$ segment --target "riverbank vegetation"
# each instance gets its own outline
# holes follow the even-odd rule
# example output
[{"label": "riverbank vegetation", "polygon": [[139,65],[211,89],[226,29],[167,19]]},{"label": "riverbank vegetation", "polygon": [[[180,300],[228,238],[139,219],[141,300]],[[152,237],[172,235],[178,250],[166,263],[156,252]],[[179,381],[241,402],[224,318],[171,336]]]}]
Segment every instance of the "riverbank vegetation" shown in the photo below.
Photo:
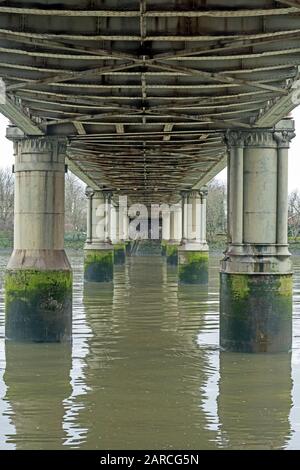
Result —
[{"label": "riverbank vegetation", "polygon": [[[68,173],[66,177],[65,200],[65,244],[66,248],[83,249],[86,236],[86,200],[84,184],[76,177],[72,173]],[[225,250],[227,241],[227,205],[226,184],[218,179],[214,179],[208,186],[207,211],[207,238],[211,251],[219,252],[221,253]],[[12,248],[13,244],[13,218],[14,196],[14,179],[11,169],[0,169],[0,248]],[[300,253],[300,191],[293,191],[289,196],[289,238],[291,251],[294,253]]]}]

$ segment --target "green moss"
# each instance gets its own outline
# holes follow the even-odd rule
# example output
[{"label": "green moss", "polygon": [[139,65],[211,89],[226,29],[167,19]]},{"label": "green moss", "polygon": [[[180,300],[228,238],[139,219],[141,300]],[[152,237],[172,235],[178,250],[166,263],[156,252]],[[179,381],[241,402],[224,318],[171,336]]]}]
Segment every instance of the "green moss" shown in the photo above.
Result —
[{"label": "green moss", "polygon": [[69,271],[64,271],[10,270],[5,273],[5,300],[6,322],[6,336],[11,339],[26,341],[55,342],[70,340],[71,336],[72,300],[72,273]]},{"label": "green moss", "polygon": [[65,292],[72,289],[72,273],[68,271],[47,271],[25,270],[18,270],[16,271],[7,271],[5,275],[5,287],[6,301],[10,302],[11,298],[21,297],[26,301],[28,301],[29,297],[36,294],[39,295],[43,291],[52,291],[58,299],[64,296]]},{"label": "green moss", "polygon": [[249,295],[250,289],[248,285],[248,276],[243,274],[244,275],[232,275],[231,280],[231,288],[233,297],[239,299],[243,299],[247,297]]},{"label": "green moss", "polygon": [[293,281],[292,276],[288,275],[289,276],[285,276],[281,275],[279,281],[280,284],[279,289],[279,294],[283,296],[290,297],[293,295]]},{"label": "green moss", "polygon": [[84,274],[85,280],[92,282],[112,282],[113,278],[114,250],[85,250],[84,269]]},{"label": "green moss", "polygon": [[254,274],[235,274],[221,273],[220,312],[220,330],[221,346],[224,350],[247,352],[283,352],[290,350],[292,338],[292,275],[264,274],[260,275]]},{"label": "green moss", "polygon": [[168,245],[166,241],[161,241],[161,254],[162,256],[166,256],[167,252],[167,247]]},{"label": "green moss", "polygon": [[178,246],[173,244],[168,244],[166,247],[166,251],[167,263],[171,265],[177,265],[178,263]]},{"label": "green moss", "polygon": [[126,245],[123,243],[119,243],[114,245],[114,264],[116,265],[120,265],[125,263],[126,257]]},{"label": "green moss", "polygon": [[207,284],[208,280],[208,266],[209,256],[208,252],[186,251],[180,251],[179,254],[179,266],[178,270],[179,278],[180,283],[193,284]]}]

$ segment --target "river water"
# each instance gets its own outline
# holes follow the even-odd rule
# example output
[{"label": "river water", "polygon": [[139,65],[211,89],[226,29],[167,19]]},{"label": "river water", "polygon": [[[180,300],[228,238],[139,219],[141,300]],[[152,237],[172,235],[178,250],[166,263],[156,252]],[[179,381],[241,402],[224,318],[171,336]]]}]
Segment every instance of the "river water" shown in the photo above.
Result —
[{"label": "river water", "polygon": [[[167,267],[164,259],[158,256],[132,257],[128,259],[125,267],[116,267],[114,288],[83,284],[82,252],[71,252],[69,256],[74,270],[73,345],[21,344],[5,343],[3,289],[0,298],[0,449],[262,449],[300,449],[300,258],[295,257],[294,314],[294,341],[292,354],[258,355],[223,353],[218,350],[218,272],[219,258],[211,255],[209,287],[177,287],[176,269]],[[1,277],[9,255],[3,251],[0,255]]]}]

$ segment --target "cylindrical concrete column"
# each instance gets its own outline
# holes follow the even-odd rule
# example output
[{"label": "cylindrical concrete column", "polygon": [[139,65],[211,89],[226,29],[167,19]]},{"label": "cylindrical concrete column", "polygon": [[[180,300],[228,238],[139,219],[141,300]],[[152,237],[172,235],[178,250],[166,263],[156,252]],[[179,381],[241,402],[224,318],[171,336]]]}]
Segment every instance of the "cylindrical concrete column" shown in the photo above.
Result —
[{"label": "cylindrical concrete column", "polygon": [[102,243],[106,242],[106,207],[105,200],[102,190],[95,190],[92,200],[92,244]]},{"label": "cylindrical concrete column", "polygon": [[[245,141],[244,159],[244,243],[271,244],[276,244],[276,233],[277,213],[277,145],[272,132],[251,133],[249,138]],[[235,218],[233,212],[233,227]],[[234,180],[231,185],[235,185]]]},{"label": "cylindrical concrete column", "polygon": [[278,188],[277,197],[277,244],[286,245],[288,244],[288,229],[287,225],[288,217],[288,152],[291,140],[294,136],[294,133],[290,132],[286,132],[276,132],[274,136],[278,146],[278,167],[277,184]]},{"label": "cylindrical concrete column", "polygon": [[[258,129],[237,131],[244,143],[243,156],[235,150],[230,153],[230,192],[231,208],[229,216],[231,220],[232,237],[221,266],[220,319],[220,336],[221,346],[224,350],[248,352],[281,352],[290,350],[292,342],[292,295],[293,287],[290,254],[288,250],[287,226],[288,182],[287,150],[289,142],[294,135],[294,122],[290,119],[284,119],[277,124],[274,129]],[[243,187],[243,208],[232,200],[238,198],[242,191]],[[241,239],[241,221],[243,217],[243,235]],[[243,159],[243,172],[240,163]]]},{"label": "cylindrical concrete column", "polygon": [[188,205],[188,192],[184,191],[181,194],[181,199],[182,209],[181,213],[182,217],[182,243],[183,245],[186,241],[188,236],[187,233],[187,229]]},{"label": "cylindrical concrete column", "polygon": [[87,196],[87,238],[86,243],[92,243],[92,214],[93,210],[92,201],[94,195],[94,191],[91,187],[86,187],[85,195]]},{"label": "cylindrical concrete column", "polygon": [[176,237],[176,215],[175,211],[171,209],[170,214],[170,241],[175,241]]},{"label": "cylindrical concrete column", "polygon": [[119,216],[119,207],[117,206],[113,206],[112,204],[112,214],[111,227],[112,225],[111,236],[112,240],[114,243],[118,243],[120,241],[120,237],[119,233],[120,229]]},{"label": "cylindrical concrete column", "polygon": [[176,233],[175,240],[178,242],[180,242],[182,238],[182,208],[180,204],[179,203],[176,207],[175,214],[175,224],[176,222],[175,229],[175,235]]},{"label": "cylindrical concrete column", "polygon": [[110,219],[107,215],[108,203],[102,190],[94,190],[92,201],[92,237],[91,242],[87,242],[85,245],[84,262],[84,277],[86,281],[93,282],[111,282],[113,279],[113,264],[114,260],[113,251],[113,246],[110,240],[110,232],[111,228]]},{"label": "cylindrical concrete column", "polygon": [[170,239],[166,246],[166,255],[167,263],[174,266],[178,264],[178,246],[180,242],[181,238],[181,223],[181,208],[180,204],[170,206]]},{"label": "cylindrical concrete column", "polygon": [[228,223],[229,233],[229,239],[232,244],[241,244],[243,241],[243,206],[244,200],[243,185],[244,179],[243,175],[244,165],[244,149],[243,134],[240,132],[229,131],[227,135],[227,141],[228,143],[230,156],[229,161],[229,177],[228,186],[229,190],[228,203],[229,201],[228,211],[229,225]]},{"label": "cylindrical concrete column", "polygon": [[189,194],[187,202],[184,206],[184,219],[183,230],[186,229],[186,234],[178,250],[178,275],[180,283],[191,284],[207,284],[208,280],[208,245],[201,243],[201,221],[202,223],[201,198],[199,190],[192,190]]},{"label": "cylindrical concrete column", "polygon": [[199,243],[201,238],[201,199],[200,194],[198,190],[194,190],[189,193],[188,199],[187,223],[188,230],[187,237],[189,243],[194,242]]},{"label": "cylindrical concrete column", "polygon": [[170,239],[171,221],[171,215],[169,210],[163,210],[162,213],[162,240],[168,242]]},{"label": "cylindrical concrete column", "polygon": [[105,203],[105,239],[106,243],[111,243],[111,230],[112,210],[112,206],[111,202],[112,198],[112,194],[111,191],[104,191]]},{"label": "cylindrical concrete column", "polygon": [[208,191],[207,187],[203,187],[200,192],[201,200],[200,210],[201,218],[200,228],[201,226],[200,235],[200,241],[203,246],[207,245],[207,233],[206,235],[207,229],[207,199]]},{"label": "cylindrical concrete column", "polygon": [[126,246],[124,241],[125,240],[121,238],[123,234],[122,235],[123,229],[123,215],[121,211],[119,206],[114,207],[115,217],[115,232],[116,236],[113,242],[114,248],[114,263],[117,265],[121,265],[125,263],[126,253]]},{"label": "cylindrical concrete column", "polygon": [[64,250],[64,197],[66,141],[56,138],[44,137],[20,140],[15,143],[16,154],[15,165],[15,206],[14,229],[14,250],[7,267],[5,279],[6,293],[6,337],[13,340],[48,342],[58,342],[71,340],[72,310],[72,271]]}]

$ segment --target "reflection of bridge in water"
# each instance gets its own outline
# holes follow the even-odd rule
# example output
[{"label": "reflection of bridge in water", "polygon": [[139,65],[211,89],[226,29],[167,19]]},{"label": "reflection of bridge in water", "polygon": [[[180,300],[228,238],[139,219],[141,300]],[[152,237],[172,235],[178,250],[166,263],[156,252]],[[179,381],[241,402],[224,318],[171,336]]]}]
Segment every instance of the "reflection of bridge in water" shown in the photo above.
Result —
[{"label": "reflection of bridge in water", "polygon": [[[70,349],[53,345],[23,345],[6,342],[6,370],[4,378],[7,389],[5,398],[7,419],[11,428],[1,428],[1,440],[19,449],[34,448],[70,448],[93,449],[121,448],[162,449],[268,448],[281,449],[287,446],[297,419],[290,421],[292,381],[291,376],[290,355],[255,355],[220,353],[217,347],[218,324],[217,317],[217,267],[212,267],[209,287],[178,286],[175,268],[167,269],[165,263],[146,257],[134,257],[126,262],[125,267],[116,267],[114,287],[99,288],[97,284],[85,284],[83,293],[81,283],[82,269],[75,268],[75,296],[77,301],[72,358]],[[78,256],[71,259],[74,267],[78,265]]]},{"label": "reflection of bridge in water", "polygon": [[[63,246],[64,214],[64,180],[65,164],[88,185],[88,223],[85,268],[86,279],[100,282],[113,280],[113,255],[122,260],[128,240],[128,215],[123,206],[118,204],[119,196],[127,196],[129,204],[182,203],[164,219],[164,236],[169,242],[166,250],[172,258],[177,257],[179,265],[179,281],[186,283],[207,283],[208,249],[206,241],[206,183],[228,164],[228,247],[221,269],[221,345],[226,350],[261,352],[287,351],[291,348],[292,275],[287,236],[287,196],[288,148],[294,133],[294,123],[288,116],[296,105],[298,96],[300,15],[299,2],[290,0],[226,2],[209,0],[203,3],[170,0],[167,4],[153,0],[100,1],[90,6],[90,2],[49,2],[44,6],[35,1],[16,3],[9,0],[0,4],[0,73],[5,85],[5,103],[0,104],[0,110],[10,121],[6,136],[14,141],[16,154],[15,247],[6,275],[7,336],[11,339],[37,341],[68,341],[71,337],[71,271]],[[113,232],[115,249],[110,242]],[[99,229],[100,218],[106,222]]]}]

